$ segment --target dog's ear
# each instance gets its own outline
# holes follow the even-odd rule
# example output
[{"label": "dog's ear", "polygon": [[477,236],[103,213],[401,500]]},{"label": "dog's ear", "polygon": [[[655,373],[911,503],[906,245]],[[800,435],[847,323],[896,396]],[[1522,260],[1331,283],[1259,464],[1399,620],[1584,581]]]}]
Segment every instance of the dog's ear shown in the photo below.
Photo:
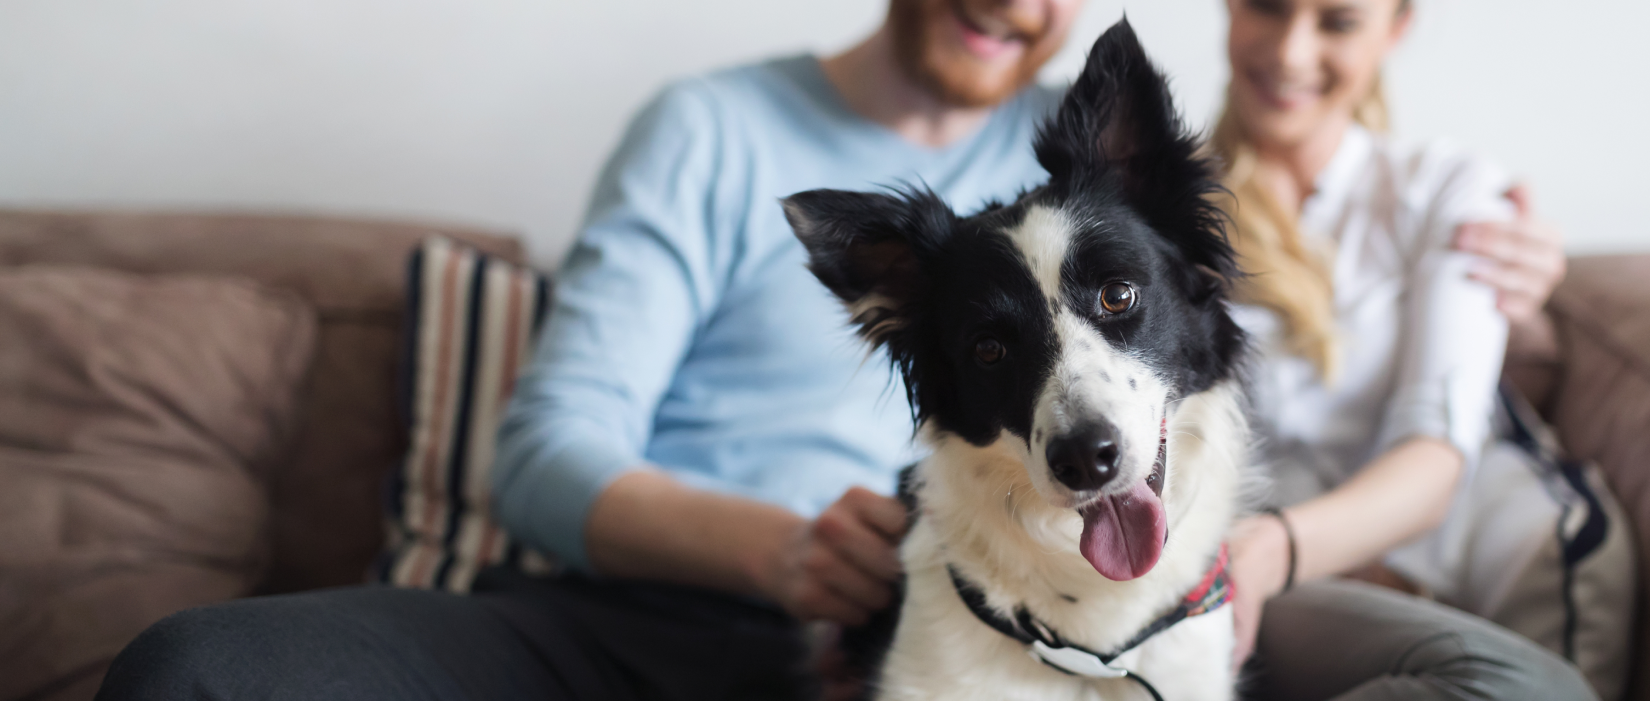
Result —
[{"label": "dog's ear", "polygon": [[805,191],[782,200],[786,218],[809,253],[809,270],[848,307],[861,336],[874,345],[887,343],[891,334],[907,326],[914,311],[914,304],[928,288],[924,260],[932,257],[949,234],[955,219],[953,212],[931,191],[914,189],[891,194],[820,190]]},{"label": "dog's ear", "polygon": [[1179,247],[1189,262],[1229,280],[1238,273],[1223,231],[1224,218],[1208,197],[1219,188],[1214,164],[1199,153],[1199,140],[1187,132],[1175,109],[1166,79],[1152,64],[1126,18],[1106,31],[1093,45],[1081,74],[1070,88],[1055,116],[1042,127],[1036,141],[1036,156],[1051,176],[1050,188],[1069,194],[1114,189],[1159,232]]},{"label": "dog's ear", "polygon": [[1150,62],[1126,18],[1107,30],[1090,49],[1083,71],[1066,94],[1055,117],[1039,132],[1036,155],[1054,180],[1079,180],[1103,174],[1115,175],[1132,201],[1151,191],[1168,173],[1158,166],[1164,156],[1180,155],[1175,148],[1184,130],[1175,112],[1166,81]]}]

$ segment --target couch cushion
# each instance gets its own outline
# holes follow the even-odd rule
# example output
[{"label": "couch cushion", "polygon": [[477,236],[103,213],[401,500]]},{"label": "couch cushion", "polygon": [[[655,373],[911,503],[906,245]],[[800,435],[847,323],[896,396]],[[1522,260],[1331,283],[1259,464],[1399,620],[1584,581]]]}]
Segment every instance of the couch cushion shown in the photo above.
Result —
[{"label": "couch cushion", "polygon": [[64,688],[83,688],[132,637],[157,619],[182,608],[244,595],[255,587],[267,561],[268,527],[264,478],[283,461],[296,425],[297,396],[310,360],[316,332],[312,310],[293,294],[272,292],[241,279],[196,276],[146,277],[95,269],[28,266],[0,270],[0,698],[20,698]]},{"label": "couch cushion", "polygon": [[1650,626],[1643,625],[1643,614],[1650,611],[1650,589],[1645,588],[1646,566],[1650,564],[1650,255],[1572,258],[1569,274],[1549,304],[1563,348],[1562,374],[1549,414],[1566,448],[1579,458],[1597,461],[1605,472],[1609,484],[1635,525],[1640,567],[1640,621],[1634,667],[1637,678],[1628,697],[1650,701]]},{"label": "couch cushion", "polygon": [[506,562],[530,572],[550,570],[550,559],[514,544],[493,516],[490,473],[495,452],[495,438],[519,370],[531,360],[531,344],[548,310],[550,284],[544,276],[442,238],[431,238],[409,262],[409,341],[404,414],[409,422],[410,448],[389,489],[388,549],[379,569],[382,580],[399,586],[467,591],[480,568]]},{"label": "couch cushion", "polygon": [[505,260],[519,262],[523,251],[514,239],[462,227],[313,217],[196,214],[73,212],[0,210],[0,266],[38,262],[98,266],[145,273],[187,272],[244,275],[268,287],[295,292],[317,309],[320,325],[315,360],[301,403],[302,425],[289,459],[276,469],[272,486],[273,560],[259,591],[282,592],[362,581],[383,540],[382,484],[407,447],[395,403],[407,254],[432,233],[459,240]]}]

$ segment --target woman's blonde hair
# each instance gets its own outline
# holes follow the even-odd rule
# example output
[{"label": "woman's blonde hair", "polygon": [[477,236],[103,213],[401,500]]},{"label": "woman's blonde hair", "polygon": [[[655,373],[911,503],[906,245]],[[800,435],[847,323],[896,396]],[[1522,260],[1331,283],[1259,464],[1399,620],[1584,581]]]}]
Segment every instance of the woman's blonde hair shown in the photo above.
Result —
[{"label": "woman's blonde hair", "polygon": [[[1212,148],[1226,166],[1220,205],[1232,220],[1231,242],[1246,275],[1234,288],[1237,301],[1267,307],[1282,320],[1286,350],[1311,361],[1325,380],[1332,380],[1338,368],[1339,352],[1335,326],[1332,276],[1328,266],[1332,251],[1310,249],[1299,232],[1298,214],[1279,203],[1255,177],[1256,156],[1231,110],[1230,93],[1211,140]],[[1354,110],[1354,120],[1371,131],[1385,132],[1388,126],[1388,112],[1379,73],[1368,95]]]},{"label": "woman's blonde hair", "polygon": [[[1256,155],[1232,112],[1229,86],[1228,98],[1211,140],[1212,151],[1225,163],[1224,188],[1219,204],[1232,221],[1230,240],[1246,275],[1233,289],[1236,301],[1263,306],[1275,312],[1283,323],[1286,350],[1313,362],[1324,381],[1332,381],[1338,369],[1339,347],[1335,326],[1332,276],[1329,266],[1333,251],[1310,249],[1299,232],[1298,213],[1285,208],[1255,179]],[[1353,120],[1372,132],[1385,133],[1389,126],[1389,115],[1381,75],[1378,71],[1367,95],[1354,109]],[[1396,11],[1401,17],[1411,10],[1412,0],[1399,0]]]}]

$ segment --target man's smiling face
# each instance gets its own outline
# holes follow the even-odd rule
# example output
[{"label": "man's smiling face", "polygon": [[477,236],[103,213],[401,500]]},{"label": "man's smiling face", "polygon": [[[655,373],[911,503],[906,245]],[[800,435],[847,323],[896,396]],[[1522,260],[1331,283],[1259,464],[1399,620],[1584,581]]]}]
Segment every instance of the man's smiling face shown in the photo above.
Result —
[{"label": "man's smiling face", "polygon": [[1082,0],[891,0],[889,19],[902,68],[941,99],[956,106],[985,107],[998,104],[1035,79],[1037,72],[1060,48],[1082,4]]}]

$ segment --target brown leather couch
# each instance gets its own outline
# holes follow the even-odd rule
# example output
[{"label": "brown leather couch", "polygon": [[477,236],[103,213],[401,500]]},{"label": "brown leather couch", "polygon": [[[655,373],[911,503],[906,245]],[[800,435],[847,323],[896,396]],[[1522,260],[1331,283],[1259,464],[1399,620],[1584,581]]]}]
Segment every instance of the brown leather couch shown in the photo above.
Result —
[{"label": "brown leather couch", "polygon": [[[297,391],[296,426],[274,464],[257,471],[268,510],[243,514],[263,535],[264,549],[247,575],[204,591],[219,598],[294,591],[361,582],[382,541],[381,496],[383,479],[404,452],[406,439],[396,405],[407,255],[428,235],[444,235],[518,263],[524,254],[517,239],[464,227],[273,216],[0,211],[0,273],[18,266],[85,266],[152,275],[201,274],[248,279],[265,288],[297,297],[313,311],[315,331],[308,372]],[[34,549],[9,546],[8,515],[0,512],[0,699],[90,699],[112,655],[143,627],[177,608],[208,603],[207,596],[157,597],[136,589],[157,586],[185,589],[224,568],[223,562],[203,562],[193,573],[157,581],[141,577],[142,562],[90,569],[63,567],[95,535],[66,537],[45,555],[24,559],[6,553]],[[87,604],[82,621],[71,612],[46,613],[44,594],[79,588],[119,597],[117,613]],[[63,645],[44,651],[42,624],[84,639],[83,646]],[[0,456],[0,495],[18,472]],[[149,549],[151,559],[174,558],[160,549]],[[26,370],[0,367],[0,373]]]},{"label": "brown leather couch", "polygon": [[[517,262],[523,254],[513,238],[462,227],[271,216],[0,211],[0,273],[27,265],[88,266],[146,274],[200,273],[245,278],[298,299],[313,309],[316,331],[307,375],[297,390],[296,428],[272,465],[256,474],[268,506],[261,532],[266,552],[236,590],[155,606],[119,620],[120,630],[92,633],[106,622],[90,613],[50,619],[89,642],[53,648],[50,660],[30,648],[31,638],[6,633],[39,625],[39,582],[19,586],[26,564],[7,559],[6,514],[0,514],[0,699],[89,699],[120,642],[171,610],[219,598],[301,590],[360,582],[382,541],[380,485],[406,446],[396,408],[406,254],[425,236],[440,233]],[[1650,562],[1650,255],[1574,258],[1569,278],[1550,304],[1555,341],[1509,357],[1508,373],[1557,426],[1571,451],[1602,462],[1622,503],[1635,518],[1641,562]],[[1650,668],[1650,641],[1641,637],[1638,668]],[[1650,685],[1640,680],[1630,698],[1650,700]],[[0,495],[8,489],[4,454],[0,454]],[[151,600],[130,591],[131,607]],[[88,585],[83,579],[58,583],[59,588]]]}]

